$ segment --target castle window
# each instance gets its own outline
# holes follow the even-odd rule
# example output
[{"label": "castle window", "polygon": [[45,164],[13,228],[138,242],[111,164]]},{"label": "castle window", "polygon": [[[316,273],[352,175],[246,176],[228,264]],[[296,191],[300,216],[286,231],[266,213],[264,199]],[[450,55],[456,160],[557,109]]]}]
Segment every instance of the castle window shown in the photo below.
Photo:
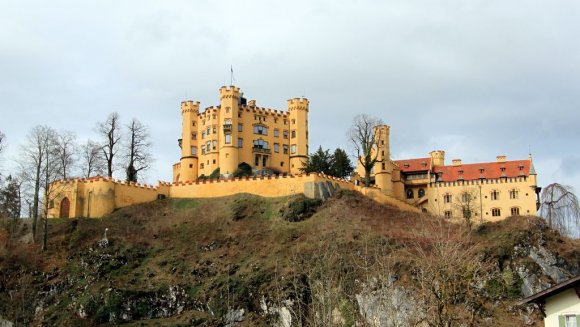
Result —
[{"label": "castle window", "polygon": [[454,216],[452,216],[452,211],[448,210],[449,211],[445,211],[444,214],[445,218],[450,219]]},{"label": "castle window", "polygon": [[294,130],[292,131],[291,132],[291,138],[296,138],[296,131]]},{"label": "castle window", "polygon": [[278,122],[278,118],[274,118],[274,123],[277,123]]},{"label": "castle window", "polygon": [[288,131],[283,131],[283,137],[284,139],[288,139]]},{"label": "castle window", "polygon": [[386,168],[386,166],[384,162],[380,164],[382,165],[381,166],[382,170],[385,170]]},{"label": "castle window", "polygon": [[280,162],[280,166],[283,167],[284,166],[284,162]]},{"label": "castle window", "polygon": [[196,156],[197,154],[197,148],[195,147],[191,147],[191,155]]},{"label": "castle window", "polygon": [[513,207],[510,209],[511,213],[512,216],[516,216],[520,215],[520,212],[519,207]]},{"label": "castle window", "polygon": [[257,155],[255,157],[255,166],[259,166],[259,161],[260,163],[259,157],[261,156]]},{"label": "castle window", "polygon": [[495,190],[494,189],[491,193],[491,200],[499,200],[499,191]]},{"label": "castle window", "polygon": [[296,145],[294,144],[292,145],[291,146],[291,154],[295,154],[296,152]]},{"label": "castle window", "polygon": [[287,121],[285,118],[283,121],[284,126],[285,125],[287,125]]},{"label": "castle window", "polygon": [[278,143],[274,143],[274,152],[278,153],[279,151],[279,145]]},{"label": "castle window", "polygon": [[514,189],[512,189],[512,191],[511,189],[509,193],[510,195],[510,199],[517,199],[518,197],[518,190]]},{"label": "castle window", "polygon": [[296,120],[294,119],[292,119],[292,124],[295,125],[296,124]]},{"label": "castle window", "polygon": [[238,118],[241,118],[242,115],[241,112],[238,112]]},{"label": "castle window", "polygon": [[242,132],[243,130],[243,125],[242,124],[238,124],[238,132]]},{"label": "castle window", "polygon": [[263,156],[262,159],[262,165],[265,166],[267,165],[267,156]]},{"label": "castle window", "polygon": [[213,126],[213,134],[216,134],[217,131],[216,126]]},{"label": "castle window", "polygon": [[288,145],[283,145],[283,152],[284,154],[288,154]]},{"label": "castle window", "polygon": [[203,132],[202,130],[202,139],[205,139],[205,135],[206,135],[204,130]]},{"label": "castle window", "polygon": [[501,216],[501,212],[500,208],[494,208],[490,211],[492,211],[492,215],[493,217],[497,217]]},{"label": "castle window", "polygon": [[216,119],[216,115],[214,114],[212,115],[212,119],[216,120],[214,119]]},{"label": "castle window", "polygon": [[384,155],[384,151],[381,151],[381,156],[384,157],[385,153]]},{"label": "castle window", "polygon": [[406,193],[407,199],[413,199],[414,197],[414,193],[412,189],[408,189]]},{"label": "castle window", "polygon": [[197,135],[194,131],[192,134],[192,140],[196,140],[196,135]]},{"label": "castle window", "polygon": [[226,107],[226,113],[230,113],[230,107]]},{"label": "castle window", "polygon": [[448,193],[443,196],[444,202],[445,203],[452,203],[452,195]]},{"label": "castle window", "polygon": [[279,137],[279,129],[274,129],[274,137]]},{"label": "castle window", "polygon": [[238,147],[241,148],[243,147],[243,140],[242,138],[238,138]]},{"label": "castle window", "polygon": [[261,149],[269,149],[269,145],[267,141],[264,141],[263,139],[259,139],[254,141],[254,148]]},{"label": "castle window", "polygon": [[204,169],[204,163],[201,163],[200,165],[200,169]]},{"label": "castle window", "polygon": [[206,152],[209,152],[211,149],[211,141],[207,141],[206,146]]},{"label": "castle window", "polygon": [[264,135],[268,135],[268,131],[266,126],[260,125],[254,125],[254,134]]},{"label": "castle window", "polygon": [[521,163],[518,167],[520,171],[522,171],[524,167]]},{"label": "castle window", "polygon": [[216,164],[216,160],[214,158],[212,161],[213,164]]},{"label": "castle window", "polygon": [[504,167],[500,167],[501,172],[505,172],[506,168]]},{"label": "castle window", "polygon": [[231,125],[231,119],[225,119],[224,124],[229,125]]},{"label": "castle window", "polygon": [[227,144],[231,144],[231,136],[230,134],[226,134],[225,137],[225,143]]},{"label": "castle window", "polygon": [[216,150],[217,148],[217,141],[215,140],[213,140],[212,143],[213,146],[212,147],[213,150]]},{"label": "castle window", "polygon": [[203,145],[201,149],[201,154],[204,155],[205,155],[205,148]]},{"label": "castle window", "polygon": [[463,192],[461,195],[461,201],[465,204],[469,203],[472,199],[472,198],[471,194],[467,192]]},{"label": "castle window", "polygon": [[422,188],[421,187],[418,191],[418,197],[421,198],[425,196],[425,190]]},{"label": "castle window", "polygon": [[192,123],[193,128],[194,127],[196,126],[196,122],[194,120]]},{"label": "castle window", "polygon": [[210,135],[210,130],[211,132],[210,127],[207,127],[206,131],[206,135]]}]

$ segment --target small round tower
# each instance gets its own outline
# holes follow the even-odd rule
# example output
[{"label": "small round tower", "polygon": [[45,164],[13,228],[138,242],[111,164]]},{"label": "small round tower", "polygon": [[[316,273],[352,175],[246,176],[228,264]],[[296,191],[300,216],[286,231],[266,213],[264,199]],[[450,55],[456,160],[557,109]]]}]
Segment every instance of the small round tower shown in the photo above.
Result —
[{"label": "small round tower", "polygon": [[219,153],[218,164],[221,175],[229,176],[237,170],[238,164],[238,149],[237,145],[238,133],[238,113],[241,96],[240,88],[233,86],[222,86],[219,91],[220,93],[220,106],[218,118],[218,135]]},{"label": "small round tower", "polygon": [[446,165],[445,164],[445,151],[441,150],[434,150],[429,153],[431,158],[432,164],[433,167],[442,166]]},{"label": "small round tower", "polygon": [[182,121],[181,150],[181,157],[180,162],[179,175],[174,177],[174,180],[185,181],[194,181],[197,179],[198,165],[198,153],[199,149],[197,147],[197,131],[199,108],[199,102],[195,102],[190,100],[181,102]]},{"label": "small round tower", "polygon": [[290,151],[289,155],[290,161],[290,174],[299,174],[305,163],[308,157],[308,122],[309,100],[305,98],[295,98],[287,100],[289,116],[289,126],[288,128],[290,133],[289,144]]}]

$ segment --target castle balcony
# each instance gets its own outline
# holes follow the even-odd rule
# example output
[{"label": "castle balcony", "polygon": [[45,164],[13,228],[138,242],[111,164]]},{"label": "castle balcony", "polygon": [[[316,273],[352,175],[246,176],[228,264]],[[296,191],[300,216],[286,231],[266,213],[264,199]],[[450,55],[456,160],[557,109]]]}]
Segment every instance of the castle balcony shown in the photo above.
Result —
[{"label": "castle balcony", "polygon": [[254,146],[252,149],[253,149],[253,153],[265,154],[269,154],[271,153],[271,149],[259,147]]},{"label": "castle balcony", "polygon": [[232,124],[224,124],[223,126],[224,134],[231,134],[232,132]]},{"label": "castle balcony", "polygon": [[182,139],[180,139],[182,138],[178,139],[178,145],[180,148],[181,150],[182,146]]}]

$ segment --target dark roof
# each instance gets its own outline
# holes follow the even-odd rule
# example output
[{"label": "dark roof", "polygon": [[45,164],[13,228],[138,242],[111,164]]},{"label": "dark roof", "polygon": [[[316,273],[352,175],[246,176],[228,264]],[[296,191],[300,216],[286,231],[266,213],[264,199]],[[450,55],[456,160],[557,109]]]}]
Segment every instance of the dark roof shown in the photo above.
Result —
[{"label": "dark roof", "polygon": [[[580,275],[566,281],[556,285],[552,287],[537,293],[526,298],[519,303],[522,304],[533,302],[541,302],[547,298],[553,296],[562,292],[568,289],[573,288],[580,286]],[[578,295],[580,299],[580,294],[578,294]]]}]

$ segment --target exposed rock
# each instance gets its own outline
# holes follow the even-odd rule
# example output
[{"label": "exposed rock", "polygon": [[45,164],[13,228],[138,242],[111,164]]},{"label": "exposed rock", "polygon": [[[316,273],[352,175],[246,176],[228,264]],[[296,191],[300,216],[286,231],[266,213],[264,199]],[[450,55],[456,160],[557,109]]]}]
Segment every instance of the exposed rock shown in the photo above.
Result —
[{"label": "exposed rock", "polygon": [[395,286],[392,279],[385,284],[377,286],[377,280],[373,280],[370,285],[363,285],[362,293],[356,294],[356,298],[359,308],[361,316],[372,326],[408,326],[412,315],[418,312],[415,302],[410,292],[402,287]]},{"label": "exposed rock", "polygon": [[0,315],[0,327],[13,327],[14,325],[14,323],[10,321],[3,319]]},{"label": "exposed rock", "polygon": [[558,262],[557,258],[545,248],[542,245],[537,247],[532,247],[529,252],[529,257],[533,259],[543,270],[546,274],[550,276],[557,284],[567,279],[562,270],[557,266]]},{"label": "exposed rock", "polygon": [[224,317],[225,325],[225,327],[233,327],[237,325],[237,323],[242,322],[244,319],[245,311],[242,307],[241,309],[230,309],[226,314]]}]

